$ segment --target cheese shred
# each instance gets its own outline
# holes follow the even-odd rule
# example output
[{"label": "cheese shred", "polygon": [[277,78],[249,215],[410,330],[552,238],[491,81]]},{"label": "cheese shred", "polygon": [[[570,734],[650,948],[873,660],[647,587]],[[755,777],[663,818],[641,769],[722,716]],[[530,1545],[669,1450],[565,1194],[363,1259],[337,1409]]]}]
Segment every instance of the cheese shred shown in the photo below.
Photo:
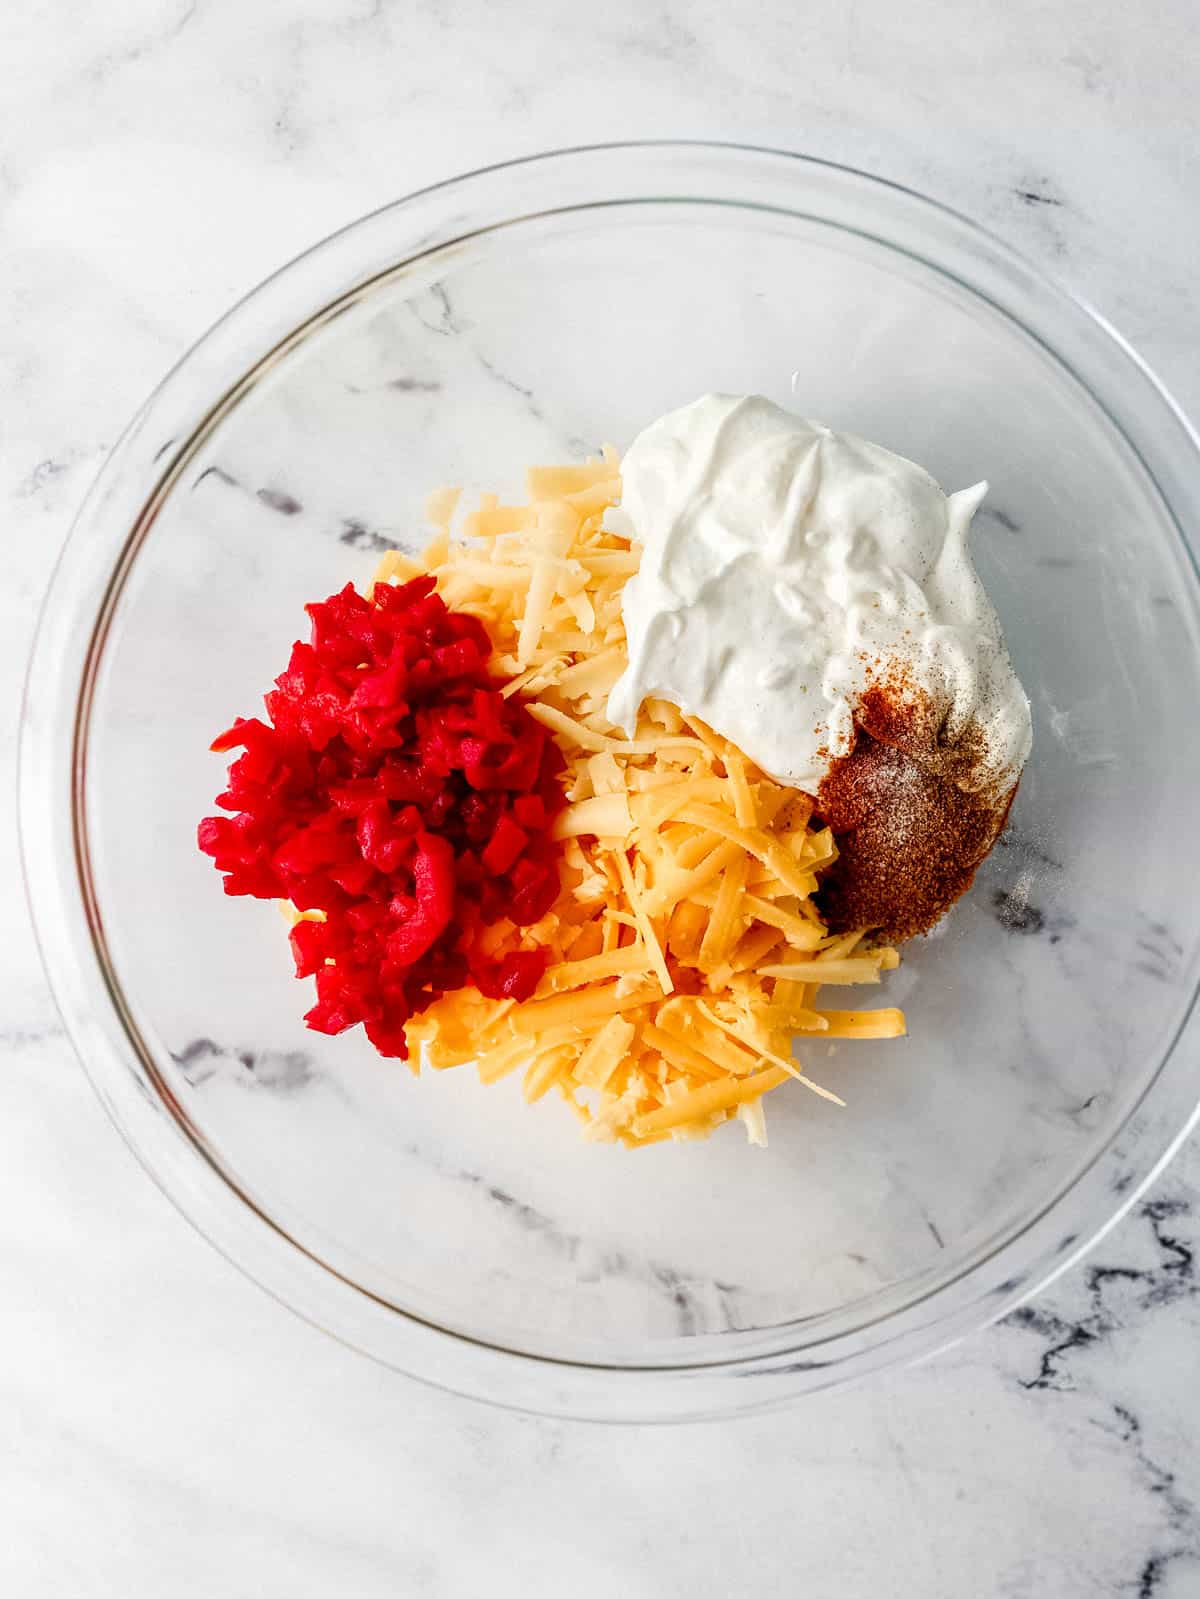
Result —
[{"label": "cheese shred", "polygon": [[471,988],[444,995],[407,1024],[414,1056],[437,1070],[472,1063],[485,1083],[524,1069],[524,1095],[532,1102],[554,1091],[579,1113],[588,1139],[637,1146],[706,1137],[725,1121],[739,1119],[751,1143],[766,1144],[763,1097],[793,1079],[826,1101],[843,1102],[808,1077],[792,1057],[796,1039],[892,1038],[906,1031],[900,1010],[824,1010],[816,1001],[821,985],[873,984],[899,963],[895,949],[871,946],[858,935],[829,937],[813,902],[820,872],[837,857],[831,833],[813,826],[811,800],[775,782],[706,725],[659,700],[646,701],[632,739],[607,723],[604,702],[627,661],[620,589],[638,567],[639,549],[603,523],[622,490],[615,450],[584,465],[530,467],[525,505],[503,504],[492,494],[462,519],[465,540],[450,537],[458,490],[438,491],[427,508],[439,535],[419,564],[395,550],[383,556],[375,582],[402,582],[419,570],[433,573],[446,600],[479,616],[491,636],[497,667],[562,750],[566,804],[552,827],[562,845],[561,892],[550,913],[532,929],[500,924],[495,951],[544,948],[549,963],[535,995],[522,1003],[487,1000]]}]

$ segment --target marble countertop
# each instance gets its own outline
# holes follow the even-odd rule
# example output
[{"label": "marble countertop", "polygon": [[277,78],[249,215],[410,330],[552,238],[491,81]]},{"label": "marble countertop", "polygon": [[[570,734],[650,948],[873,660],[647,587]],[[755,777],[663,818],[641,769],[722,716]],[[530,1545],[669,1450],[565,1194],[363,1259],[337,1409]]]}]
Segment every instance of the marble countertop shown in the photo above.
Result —
[{"label": "marble countertop", "polygon": [[[517,1417],[429,1391],[374,1367],[281,1309],[218,1258],[147,1181],[102,1112],[57,1022],[20,900],[14,831],[1,827],[0,1123],[0,1503],[0,1592],[17,1599],[426,1594],[789,1595],[1173,1599],[1200,1591],[1200,1400],[1193,1356],[1200,1330],[1200,1153],[1186,1153],[1083,1265],[1009,1320],[933,1362],[765,1419],[679,1429],[602,1428]],[[10,804],[18,687],[38,602],[74,510],[106,451],[149,388],[215,316],[270,270],[339,224],[421,184],[506,155],[611,137],[712,136],[788,146],[871,169],[931,193],[990,226],[1067,280],[1129,336],[1193,415],[1200,414],[1198,15],[1188,0],[1150,0],[1136,13],[1109,0],[802,4],[763,0],[750,7],[615,0],[599,9],[459,0],[306,0],[252,7],[221,0],[62,0],[54,7],[13,0],[0,19],[0,367],[5,379],[0,477],[10,576],[0,588],[0,789]]]}]

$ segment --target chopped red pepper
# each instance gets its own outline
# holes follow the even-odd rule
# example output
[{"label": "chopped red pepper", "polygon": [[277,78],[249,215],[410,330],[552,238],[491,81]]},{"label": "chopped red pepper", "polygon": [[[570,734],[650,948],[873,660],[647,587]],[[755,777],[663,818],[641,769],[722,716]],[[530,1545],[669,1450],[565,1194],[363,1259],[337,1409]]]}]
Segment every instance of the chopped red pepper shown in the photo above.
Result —
[{"label": "chopped red pepper", "polygon": [[499,876],[509,871],[524,852],[529,842],[529,836],[507,812],[499,818],[491,839],[483,850],[481,858],[484,868],[492,875]]},{"label": "chopped red pepper", "polygon": [[495,999],[510,998],[520,1001],[529,998],[545,970],[548,960],[548,950],[540,949],[529,951],[512,951],[499,961],[476,960],[472,963],[471,972],[476,985],[486,997]]},{"label": "chopped red pepper", "polygon": [[298,976],[316,978],[317,1000],[305,1019],[316,1030],[334,1034],[361,1023],[382,1054],[407,1057],[404,1023],[441,994],[472,982],[488,997],[528,998],[546,967],[545,951],[509,951],[498,958],[482,956],[478,939],[487,925],[503,918],[524,926],[540,920],[556,899],[560,880],[548,823],[562,804],[561,757],[545,729],[486,672],[492,645],[479,618],[447,609],[429,576],[399,586],[378,585],[368,600],[351,586],[310,607],[311,642],[299,642],[265,702],[268,720],[239,718],[212,746],[218,753],[241,748],[218,804],[229,813],[200,822],[197,842],[225,875],[226,893],[289,900],[298,909],[322,914],[296,923],[290,938]]}]

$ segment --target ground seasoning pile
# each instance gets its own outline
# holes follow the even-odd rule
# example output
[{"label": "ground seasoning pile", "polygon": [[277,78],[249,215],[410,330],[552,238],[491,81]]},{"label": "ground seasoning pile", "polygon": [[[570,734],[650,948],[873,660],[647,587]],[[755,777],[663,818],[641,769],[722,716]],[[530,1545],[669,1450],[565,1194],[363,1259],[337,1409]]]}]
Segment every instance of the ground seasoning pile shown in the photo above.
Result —
[{"label": "ground seasoning pile", "polygon": [[937,709],[894,672],[868,689],[858,710],[853,749],[833,763],[817,794],[818,811],[835,835],[839,857],[824,875],[817,904],[831,930],[869,929],[892,943],[927,932],[965,891],[1002,830],[1016,792],[1016,784],[998,785],[983,771],[986,751],[978,729],[968,728],[953,743],[945,739]]}]

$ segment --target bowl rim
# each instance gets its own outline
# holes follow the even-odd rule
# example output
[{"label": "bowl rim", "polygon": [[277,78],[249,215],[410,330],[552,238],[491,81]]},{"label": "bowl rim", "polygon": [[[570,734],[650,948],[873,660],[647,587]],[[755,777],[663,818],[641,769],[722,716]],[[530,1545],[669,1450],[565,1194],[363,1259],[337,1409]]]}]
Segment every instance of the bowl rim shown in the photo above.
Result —
[{"label": "bowl rim", "polygon": [[[579,166],[632,159],[679,176],[694,162],[721,165],[720,173],[689,173],[692,183],[751,179],[746,164],[772,176],[845,185],[911,215],[917,231],[931,218],[985,257],[998,283],[1009,273],[1073,315],[1117,373],[1134,376],[1178,436],[1174,445],[1157,442],[1171,469],[1164,473],[1058,350],[978,286],[925,254],[916,259],[991,304],[1046,346],[1113,422],[1163,496],[1194,584],[1197,565],[1174,508],[1198,475],[1200,440],[1161,382],[1102,315],[990,232],[939,201],[851,166],[776,148],[731,142],[659,139],[572,146],[497,162],[419,189],[343,226],[269,275],[200,336],[163,378],[115,445],[78,511],[48,585],[26,674],[18,758],[19,824],[24,881],[39,950],[63,1022],[94,1089],[139,1161],[186,1218],[242,1271],[295,1311],[344,1342],[423,1380],[520,1409],[609,1420],[681,1419],[754,1410],[933,1351],[1007,1313],[1074,1263],[1124,1215],[1167,1163],[1200,1116],[1200,1092],[1194,1087],[1144,1128],[1134,1125],[1195,1021],[1196,980],[1159,1067],[1108,1137],[1016,1231],[967,1252],[953,1273],[869,1321],[815,1339],[712,1360],[641,1364],[585,1362],[487,1343],[379,1299],[292,1238],[231,1181],[202,1143],[179,1144],[186,1124],[140,1035],[103,948],[103,919],[86,870],[87,716],[108,620],[145,535],[188,459],[240,392],[338,310],[413,262],[527,216],[519,213],[461,233],[474,187],[542,179]],[[379,272],[354,272],[341,293],[295,320],[290,301],[272,316],[266,334],[256,319],[277,290],[337,256],[383,222],[420,217],[422,203],[434,203],[433,229]],[[1056,1219],[1102,1176],[1108,1203],[1083,1207],[1073,1230]],[[208,361],[232,379],[219,400],[191,375]],[[1134,1160],[1118,1146],[1131,1130],[1155,1147]],[[1010,1258],[1018,1245],[1037,1238],[1034,1264]],[[402,1339],[385,1335],[377,1315],[404,1329]],[[245,1227],[247,1205],[264,1225],[252,1235]],[[719,203],[755,210],[770,208],[736,197]],[[872,232],[875,241],[903,253],[896,239]],[[657,197],[716,201],[712,193]],[[247,342],[258,354],[239,370]],[[589,202],[577,199],[554,210],[576,210]],[[78,568],[86,581],[80,590],[69,581]]]}]

